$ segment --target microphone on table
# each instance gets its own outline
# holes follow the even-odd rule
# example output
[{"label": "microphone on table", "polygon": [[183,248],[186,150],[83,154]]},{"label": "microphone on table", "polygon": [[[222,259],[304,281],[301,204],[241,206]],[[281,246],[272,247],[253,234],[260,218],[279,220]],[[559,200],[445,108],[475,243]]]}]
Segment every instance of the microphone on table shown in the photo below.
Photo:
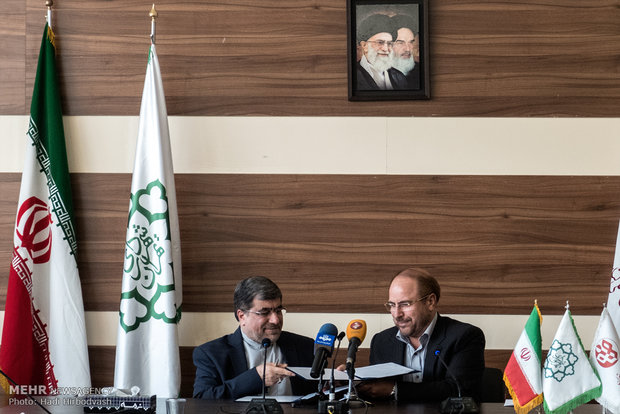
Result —
[{"label": "microphone on table", "polygon": [[317,378],[321,377],[327,362],[327,358],[331,356],[333,352],[335,339],[338,334],[338,330],[335,325],[328,323],[321,326],[317,335],[314,345],[314,360],[311,368],[310,375],[313,378]]},{"label": "microphone on table", "polygon": [[479,407],[473,399],[472,397],[462,397],[460,385],[458,380],[443,359],[441,355],[441,349],[436,349],[434,353],[437,357],[437,358],[445,368],[447,373],[454,381],[457,387],[458,397],[449,397],[442,401],[440,407],[441,414],[460,413],[458,414],[479,413]]},{"label": "microphone on table", "polygon": [[269,338],[264,338],[261,343],[264,350],[263,377],[262,375],[262,398],[253,398],[250,402],[245,412],[246,413],[251,413],[256,412],[260,413],[283,414],[283,409],[275,398],[266,398],[266,387],[265,380],[267,357],[267,349],[271,346],[272,342]]},{"label": "microphone on table", "polygon": [[351,321],[347,327],[347,338],[349,342],[348,353],[346,361],[346,367],[351,377],[354,370],[354,365],[356,358],[356,354],[359,346],[363,341],[366,335],[367,328],[365,320],[357,319],[352,321]]}]

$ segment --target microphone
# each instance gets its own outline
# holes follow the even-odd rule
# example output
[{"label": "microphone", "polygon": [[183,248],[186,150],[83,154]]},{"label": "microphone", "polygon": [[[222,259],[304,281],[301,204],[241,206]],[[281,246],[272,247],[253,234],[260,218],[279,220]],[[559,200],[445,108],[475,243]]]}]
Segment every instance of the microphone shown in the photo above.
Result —
[{"label": "microphone", "polygon": [[352,367],[356,359],[356,354],[359,346],[363,341],[366,335],[367,328],[365,320],[357,319],[352,321],[351,321],[347,327],[347,338],[349,342],[348,353],[346,361],[346,366],[348,371]]},{"label": "microphone", "polygon": [[264,352],[263,374],[262,385],[262,399],[265,400],[266,387],[265,386],[266,365],[267,359],[267,350],[271,345],[271,340],[268,338],[264,338],[261,343],[262,348],[263,346]]},{"label": "microphone", "polygon": [[262,398],[252,398],[245,412],[248,413],[258,412],[259,413],[282,414],[284,411],[276,399],[272,398],[267,399],[265,396],[266,392],[265,377],[266,373],[267,353],[267,348],[271,347],[272,341],[268,338],[264,338],[261,342],[264,352],[263,374],[262,381]]},{"label": "microphone", "polygon": [[338,330],[335,325],[328,323],[320,327],[314,345],[314,360],[311,368],[310,375],[313,378],[319,378],[322,374],[328,357],[331,357],[334,347],[335,338],[338,334]]},{"label": "microphone", "polygon": [[336,349],[336,352],[332,361],[332,367],[330,383],[330,389],[329,400],[332,401],[335,399],[335,373],[334,375],[336,359],[340,348],[341,342],[345,335],[345,332],[340,332],[336,338],[337,341],[338,339],[338,345]]},{"label": "microphone", "polygon": [[440,411],[442,414],[457,413],[465,414],[472,413],[478,413],[479,409],[472,397],[462,397],[460,385],[458,380],[445,362],[441,355],[441,349],[436,349],[434,353],[437,357],[437,358],[445,368],[447,373],[454,381],[457,387],[458,397],[449,397],[442,401],[440,407]]}]

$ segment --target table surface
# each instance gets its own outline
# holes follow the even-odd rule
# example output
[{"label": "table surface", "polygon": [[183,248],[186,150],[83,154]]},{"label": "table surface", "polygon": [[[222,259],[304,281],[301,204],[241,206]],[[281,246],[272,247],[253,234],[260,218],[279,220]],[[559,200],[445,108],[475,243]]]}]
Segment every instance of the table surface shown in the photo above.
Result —
[{"label": "table surface", "polygon": [[[384,414],[401,414],[405,413],[418,414],[439,414],[439,403],[433,404],[407,404],[392,402],[377,403],[367,409],[361,403],[353,402],[351,414],[377,413]],[[229,401],[186,399],[185,414],[205,413],[214,414],[243,414],[249,403]],[[44,413],[46,412],[28,399],[6,399],[0,402],[0,414],[27,414]],[[72,414],[83,413],[83,407],[79,405],[69,405],[58,399],[52,398],[46,398],[44,406],[53,414]],[[479,414],[513,414],[515,410],[500,403],[483,403]],[[297,407],[292,407],[291,404],[283,403],[281,405],[285,414],[302,414],[317,413],[317,406]],[[586,404],[574,410],[574,414],[601,414],[601,406],[597,404]],[[157,414],[166,414],[166,408],[165,399],[157,399]]]}]

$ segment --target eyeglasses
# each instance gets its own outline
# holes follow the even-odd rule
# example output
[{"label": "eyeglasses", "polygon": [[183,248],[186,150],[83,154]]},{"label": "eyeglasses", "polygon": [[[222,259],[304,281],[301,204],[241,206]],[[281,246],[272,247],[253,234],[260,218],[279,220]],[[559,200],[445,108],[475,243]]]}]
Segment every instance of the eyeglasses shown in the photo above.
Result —
[{"label": "eyeglasses", "polygon": [[375,43],[379,48],[382,48],[387,45],[388,48],[392,48],[394,43],[395,42],[390,41],[380,40],[368,40],[367,42],[371,43]]},{"label": "eyeglasses", "polygon": [[402,309],[403,311],[407,311],[411,309],[417,302],[422,301],[429,297],[432,293],[430,293],[416,300],[412,301],[403,301],[396,303],[392,302],[388,302],[384,304],[385,307],[388,312],[391,312],[396,309]]},{"label": "eyeglasses", "polygon": [[280,307],[272,308],[264,308],[258,311],[248,310],[244,310],[244,312],[251,313],[263,318],[267,317],[271,315],[271,313],[275,313],[278,317],[286,313],[286,308],[282,306],[278,306]]},{"label": "eyeglasses", "polygon": [[393,42],[394,46],[399,47],[408,46],[412,47],[414,46],[416,42],[414,40],[408,41],[401,40],[397,40]]}]

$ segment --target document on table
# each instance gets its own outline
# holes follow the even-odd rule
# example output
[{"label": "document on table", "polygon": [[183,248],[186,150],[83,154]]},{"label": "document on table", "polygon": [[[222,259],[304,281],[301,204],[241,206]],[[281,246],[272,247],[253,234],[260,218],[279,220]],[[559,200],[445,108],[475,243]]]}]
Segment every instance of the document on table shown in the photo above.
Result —
[{"label": "document on table", "polygon": [[[420,372],[395,363],[389,363],[385,363],[355,368],[355,379],[360,380],[378,379],[403,375],[416,372]],[[293,372],[297,375],[308,380],[318,380],[318,378],[312,378],[310,375],[311,367],[287,367],[287,369]],[[334,380],[349,380],[348,373],[345,371],[334,370]],[[332,369],[325,369],[322,380],[331,380]]]}]

